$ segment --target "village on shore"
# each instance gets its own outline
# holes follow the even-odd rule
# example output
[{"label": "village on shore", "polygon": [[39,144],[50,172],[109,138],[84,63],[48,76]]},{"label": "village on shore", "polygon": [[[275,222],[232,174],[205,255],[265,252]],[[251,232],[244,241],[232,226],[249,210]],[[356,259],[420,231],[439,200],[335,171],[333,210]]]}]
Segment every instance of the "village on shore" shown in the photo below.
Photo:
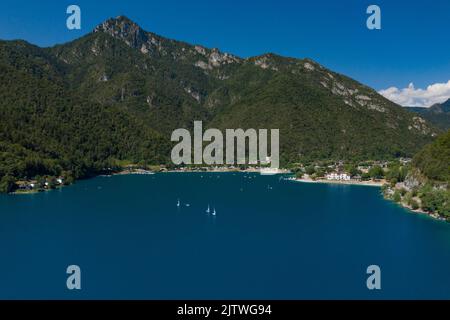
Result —
[{"label": "village on shore", "polygon": [[[311,164],[307,165],[297,164],[288,168],[272,168],[268,166],[269,159],[258,165],[217,165],[213,166],[209,165],[169,166],[164,165],[154,166],[140,165],[131,163],[113,168],[105,168],[100,175],[120,175],[133,174],[142,175],[167,172],[248,172],[259,173],[263,175],[286,174],[294,174],[294,176],[288,179],[304,182],[354,184],[381,186],[387,181],[384,178],[384,169],[388,168],[390,162],[386,161],[376,161],[366,162],[356,165],[348,165],[342,161]],[[46,191],[74,183],[74,179],[66,174],[58,177],[49,176],[37,177],[34,179],[16,181],[15,193],[29,193]],[[410,159],[401,159],[401,163],[405,164],[409,163]]]},{"label": "village on shore", "polygon": [[[266,162],[255,165],[232,165],[210,166],[205,165],[171,166],[162,165],[152,166],[133,164],[128,164],[112,168],[105,168],[102,174],[107,176],[132,174],[141,175],[169,172],[242,172],[258,173],[262,175],[291,174],[284,179],[300,182],[371,186],[380,187],[385,198],[393,201],[414,212],[426,214],[440,220],[446,220],[434,210],[429,210],[419,195],[416,186],[407,177],[410,170],[411,158],[401,158],[396,160],[386,161],[365,161],[360,163],[339,161],[326,161],[304,164],[296,164],[284,169],[270,168]],[[27,180],[16,181],[15,194],[26,194],[47,191],[72,184],[75,180],[69,175],[63,175],[56,177],[48,176]]]}]

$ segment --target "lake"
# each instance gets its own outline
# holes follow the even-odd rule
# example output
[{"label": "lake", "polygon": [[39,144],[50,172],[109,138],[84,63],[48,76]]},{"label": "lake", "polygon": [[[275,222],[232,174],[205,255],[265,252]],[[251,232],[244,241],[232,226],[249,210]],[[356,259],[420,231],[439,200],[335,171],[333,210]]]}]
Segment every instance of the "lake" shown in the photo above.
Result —
[{"label": "lake", "polygon": [[[165,173],[152,175],[129,175],[94,178],[54,191],[30,195],[0,195],[0,299],[297,299],[413,299],[450,298],[450,224],[412,213],[382,198],[379,187],[322,184],[311,184],[280,180],[280,176],[264,176],[254,173]],[[66,286],[66,267],[77,264],[81,269],[81,290],[68,290]],[[368,265],[378,265],[381,269],[381,290],[367,290]],[[216,216],[206,212],[208,205],[217,212]]]}]

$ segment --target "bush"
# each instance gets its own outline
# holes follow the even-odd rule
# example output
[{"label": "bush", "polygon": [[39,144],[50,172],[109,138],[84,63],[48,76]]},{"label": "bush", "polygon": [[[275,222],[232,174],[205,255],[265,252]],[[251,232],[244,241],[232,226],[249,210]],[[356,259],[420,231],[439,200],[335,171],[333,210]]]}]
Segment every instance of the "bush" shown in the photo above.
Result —
[{"label": "bush", "polygon": [[370,177],[374,179],[379,179],[383,178],[384,174],[384,172],[382,168],[380,166],[376,165],[371,168],[370,167],[369,173]]},{"label": "bush", "polygon": [[408,193],[404,194],[404,201],[409,205],[411,205],[412,197],[412,193],[410,192],[406,192]]},{"label": "bush", "polygon": [[415,210],[419,209],[419,205],[417,201],[415,199],[411,199],[410,204],[411,208],[414,210]]},{"label": "bush", "polygon": [[368,173],[364,173],[361,175],[361,179],[364,181],[366,181],[370,179],[370,175]]},{"label": "bush", "polygon": [[312,166],[308,166],[306,169],[306,173],[309,175],[313,175],[316,171],[315,172],[315,167],[311,165]]},{"label": "bush", "polygon": [[426,211],[433,212],[437,212],[441,215],[445,216],[449,214],[450,202],[450,193],[449,191],[426,188],[421,194],[422,208]]},{"label": "bush", "polygon": [[401,197],[400,193],[396,190],[393,195],[393,200],[398,203],[401,201]]},{"label": "bush", "polygon": [[15,190],[17,187],[15,181],[15,179],[11,176],[4,176],[0,181],[0,193],[9,193],[15,191]]}]

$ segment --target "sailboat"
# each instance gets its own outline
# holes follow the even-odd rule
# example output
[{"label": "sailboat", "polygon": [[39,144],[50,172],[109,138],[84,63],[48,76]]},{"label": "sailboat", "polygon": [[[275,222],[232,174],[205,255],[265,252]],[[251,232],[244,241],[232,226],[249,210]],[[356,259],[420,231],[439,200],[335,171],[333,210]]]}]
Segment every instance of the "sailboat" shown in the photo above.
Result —
[{"label": "sailboat", "polygon": [[206,211],[206,213],[210,213],[210,206],[208,204],[208,207]]},{"label": "sailboat", "polygon": [[216,211],[214,207],[212,214],[214,216],[216,216]]},{"label": "sailboat", "polygon": [[178,199],[177,203],[177,207],[180,207],[180,200]]}]

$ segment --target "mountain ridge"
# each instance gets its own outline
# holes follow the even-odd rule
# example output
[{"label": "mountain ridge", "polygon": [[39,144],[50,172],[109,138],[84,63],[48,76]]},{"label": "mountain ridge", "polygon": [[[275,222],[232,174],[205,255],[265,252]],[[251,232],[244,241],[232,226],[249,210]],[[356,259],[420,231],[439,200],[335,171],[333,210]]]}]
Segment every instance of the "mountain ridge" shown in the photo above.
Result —
[{"label": "mountain ridge", "polygon": [[437,103],[427,108],[419,107],[406,107],[408,111],[410,111],[418,114],[441,129],[446,130],[450,129],[450,99],[449,99],[441,103]]},{"label": "mountain ridge", "polygon": [[[1,99],[0,138],[13,162],[0,158],[0,176],[29,177],[30,173],[53,174],[69,171],[77,178],[97,172],[118,160],[149,163],[170,163],[170,132],[181,127],[192,129],[194,119],[204,121],[204,127],[231,128],[280,128],[282,164],[318,159],[382,159],[392,157],[411,156],[422,146],[431,141],[439,131],[419,116],[412,114],[381,96],[374,90],[350,78],[327,69],[311,59],[288,58],[269,53],[244,59],[221,51],[170,39],[145,31],[126,17],[120,16],[99,24],[93,32],[73,41],[48,48],[40,48],[22,41],[0,41]],[[49,160],[44,164],[40,163],[35,171],[23,169],[33,165],[34,158]],[[22,148],[29,151],[32,155],[23,155]]]}]

